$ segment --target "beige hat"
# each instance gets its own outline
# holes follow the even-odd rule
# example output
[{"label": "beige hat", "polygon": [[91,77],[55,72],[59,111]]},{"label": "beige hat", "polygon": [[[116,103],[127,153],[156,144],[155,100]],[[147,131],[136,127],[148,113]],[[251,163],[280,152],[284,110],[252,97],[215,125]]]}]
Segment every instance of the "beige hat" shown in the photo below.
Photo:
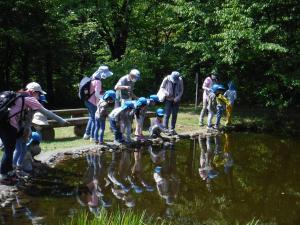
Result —
[{"label": "beige hat", "polygon": [[48,94],[44,91],[43,91],[40,85],[41,84],[39,84],[35,82],[30,82],[32,83],[29,83],[26,85],[26,89],[29,90],[36,92],[39,92],[45,95],[46,94]]},{"label": "beige hat", "polygon": [[49,124],[47,120],[47,117],[41,113],[39,112],[38,112],[34,113],[34,115],[32,121],[33,124],[40,125],[40,126],[47,125]]}]

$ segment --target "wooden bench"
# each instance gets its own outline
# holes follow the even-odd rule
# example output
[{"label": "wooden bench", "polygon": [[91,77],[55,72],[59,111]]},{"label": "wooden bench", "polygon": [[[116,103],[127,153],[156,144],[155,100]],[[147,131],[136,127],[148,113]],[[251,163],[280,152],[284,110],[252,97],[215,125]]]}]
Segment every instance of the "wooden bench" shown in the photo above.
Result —
[{"label": "wooden bench", "polygon": [[[44,140],[54,140],[55,138],[55,132],[54,128],[74,126],[74,133],[77,137],[81,137],[84,135],[86,126],[89,118],[88,116],[88,112],[86,108],[78,108],[76,109],[69,109],[53,110],[53,112],[62,117],[67,121],[68,121],[68,124],[64,125],[60,125],[57,121],[53,120],[48,120],[49,125],[43,126],[42,135]],[[148,129],[150,125],[150,119],[151,117],[155,117],[155,112],[150,112],[150,111],[146,113],[146,117],[144,123],[144,130]]]}]

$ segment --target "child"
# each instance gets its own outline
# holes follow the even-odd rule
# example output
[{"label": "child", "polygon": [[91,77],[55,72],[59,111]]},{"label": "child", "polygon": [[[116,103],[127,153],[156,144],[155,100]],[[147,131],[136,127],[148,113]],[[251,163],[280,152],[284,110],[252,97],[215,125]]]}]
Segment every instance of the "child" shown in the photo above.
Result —
[{"label": "child", "polygon": [[226,107],[226,122],[225,124],[226,126],[231,124],[232,112],[233,105],[237,97],[237,94],[235,86],[232,80],[228,84],[228,90],[224,93],[224,97],[225,97],[229,100],[230,104],[229,107]]},{"label": "child", "polygon": [[217,86],[213,86],[213,91],[216,97],[217,109],[217,118],[215,126],[212,128],[217,129],[219,129],[220,121],[226,106],[226,107],[230,107],[230,102],[225,98],[223,94],[225,90],[224,86],[222,85],[215,85]]},{"label": "child", "polygon": [[156,106],[154,105],[160,103],[159,99],[157,95],[151,95],[150,95],[148,100],[147,98],[147,105],[151,107],[152,106]]},{"label": "child", "polygon": [[[97,109],[95,115],[95,131],[94,135],[95,139],[95,143],[98,144],[98,143],[102,144],[104,143],[103,141],[105,128],[106,118],[108,115],[107,109],[109,106],[110,105],[114,103],[116,96],[116,95],[115,91],[111,90],[109,90],[105,92],[105,93],[98,103],[97,105]],[[99,133],[99,129],[100,131],[100,136]]]},{"label": "child", "polygon": [[135,103],[135,107],[134,114],[136,122],[135,136],[137,137],[137,140],[144,140],[144,137],[142,133],[143,125],[144,120],[147,109],[147,99],[143,97],[140,97]]},{"label": "child", "polygon": [[31,137],[31,138],[27,144],[27,149],[23,162],[22,167],[25,172],[30,173],[31,173],[33,169],[33,165],[37,160],[34,159],[35,156],[39,154],[40,154],[41,150],[40,146],[41,138],[40,134],[37,132],[32,132]]},{"label": "child", "polygon": [[121,134],[121,130],[122,126],[124,126],[125,121],[128,120],[129,114],[134,108],[134,105],[132,101],[125,101],[121,107],[118,107],[113,110],[109,115],[110,125],[115,137],[114,139],[114,143],[117,144],[123,143],[124,142],[122,132]]},{"label": "child", "polygon": [[149,129],[150,135],[152,137],[156,137],[160,136],[161,132],[168,134],[168,129],[163,126],[163,124],[164,110],[162,108],[158,108],[156,111],[156,118],[152,120],[151,125]]}]

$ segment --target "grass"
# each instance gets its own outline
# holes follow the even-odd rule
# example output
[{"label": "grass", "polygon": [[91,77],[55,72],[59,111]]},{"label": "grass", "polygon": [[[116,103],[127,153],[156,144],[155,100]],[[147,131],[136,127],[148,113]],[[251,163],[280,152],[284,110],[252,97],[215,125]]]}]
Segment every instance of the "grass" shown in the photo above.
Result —
[{"label": "grass", "polygon": [[160,225],[167,224],[166,222],[156,219],[152,217],[145,216],[145,213],[140,214],[136,214],[132,211],[128,211],[124,212],[118,210],[112,213],[109,213],[103,209],[99,214],[94,217],[90,217],[89,213],[85,211],[75,215],[76,216],[72,217],[70,221],[66,221],[61,225]]},{"label": "grass", "polygon": [[[292,134],[294,130],[299,132],[300,129],[299,124],[300,119],[298,114],[289,114],[285,115],[285,118],[275,117],[276,113],[253,107],[251,108],[240,108],[234,109],[233,118],[233,125],[241,125],[251,130],[251,128],[260,128],[257,130],[266,131],[273,131],[271,132],[277,131],[280,133]],[[84,146],[92,144],[91,142],[75,136],[73,132],[73,127],[68,127],[64,128],[55,128],[55,141],[42,141],[41,146],[43,151],[49,151],[53,150]],[[194,109],[194,106],[190,105],[180,106],[180,110],[178,115],[176,128],[177,132],[185,132],[194,131],[199,129],[198,122],[199,116],[201,108]],[[113,135],[110,131],[109,127],[109,123],[107,121],[106,125],[105,136],[105,141],[109,141],[113,140]],[[148,134],[148,132],[144,130],[144,134]],[[2,152],[0,152],[0,156],[2,156]],[[220,122],[224,124],[224,121]]]}]

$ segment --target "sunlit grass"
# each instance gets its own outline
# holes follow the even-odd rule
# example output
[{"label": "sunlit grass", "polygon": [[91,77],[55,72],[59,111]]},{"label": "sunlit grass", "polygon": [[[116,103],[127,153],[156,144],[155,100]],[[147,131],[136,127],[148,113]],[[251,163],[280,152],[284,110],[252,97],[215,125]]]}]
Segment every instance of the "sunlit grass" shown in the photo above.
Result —
[{"label": "sunlit grass", "polygon": [[69,221],[65,221],[62,225],[160,225],[167,224],[166,222],[156,219],[152,217],[145,216],[145,213],[139,214],[135,214],[134,212],[130,211],[123,212],[118,210],[112,213],[108,213],[107,211],[103,210],[101,210],[101,211],[98,215],[93,217],[86,212],[85,211],[78,214],[71,218]]}]

